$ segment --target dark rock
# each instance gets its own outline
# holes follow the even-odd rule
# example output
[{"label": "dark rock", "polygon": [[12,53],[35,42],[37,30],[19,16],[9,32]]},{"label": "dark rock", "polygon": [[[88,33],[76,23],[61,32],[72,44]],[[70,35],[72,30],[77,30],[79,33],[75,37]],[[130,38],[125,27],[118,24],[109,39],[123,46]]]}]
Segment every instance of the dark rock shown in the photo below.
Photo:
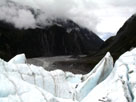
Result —
[{"label": "dark rock", "polygon": [[116,36],[114,36],[113,36],[109,38],[102,44],[103,45],[99,48],[102,49],[103,49],[111,44],[111,41],[112,43],[115,37]]},{"label": "dark rock", "polygon": [[[77,63],[77,64],[79,63],[83,65],[89,65],[90,67],[90,69],[82,69],[87,72],[88,72],[94,68],[94,67],[105,55],[108,51],[110,52],[113,57],[114,61],[116,61],[121,55],[127,51],[128,51],[133,48],[136,47],[136,15],[133,15],[133,16],[129,18],[119,30],[117,33],[117,35],[110,38],[105,41],[100,48],[100,50],[94,54],[92,54],[84,58],[80,59],[78,59],[74,62],[72,61],[66,62],[64,63]],[[59,63],[61,63],[60,61]]]},{"label": "dark rock", "polygon": [[117,33],[118,34],[114,37],[112,37],[105,41],[101,47],[102,51],[101,49],[95,56],[105,55],[107,51],[108,52],[109,51],[112,55],[115,61],[121,54],[122,54],[134,47],[136,47],[136,15],[133,15],[133,16],[129,18],[119,30]]},{"label": "dark rock", "polygon": [[45,28],[26,29],[19,29],[15,28],[12,24],[7,23],[3,21],[0,21],[0,45],[1,43],[0,50],[0,57],[6,59],[6,60],[9,59],[17,54],[24,53],[25,53],[28,58],[45,56],[49,56],[68,55],[72,55],[77,56],[80,54],[86,54],[91,51],[93,52],[98,51],[99,47],[103,44],[103,41],[94,33],[93,32],[79,26],[77,24],[70,20],[63,21],[63,20],[58,19],[51,22],[54,24],[44,27]]},{"label": "dark rock", "polygon": [[59,66],[60,65],[64,65],[62,66],[69,65],[73,65],[73,68],[77,68],[77,69],[80,67],[78,66],[83,66],[83,67],[79,69],[80,70],[86,72],[86,73],[93,69],[96,64],[103,58],[108,51],[110,52],[113,57],[113,58],[115,62],[117,58],[127,51],[133,48],[134,47],[136,47],[136,16],[134,15],[128,19],[122,27],[121,27],[117,33],[117,35],[110,38],[105,41],[100,48],[100,50],[96,52],[95,53],[83,58],[78,59],[73,61],[63,61],[55,62],[55,64]]}]

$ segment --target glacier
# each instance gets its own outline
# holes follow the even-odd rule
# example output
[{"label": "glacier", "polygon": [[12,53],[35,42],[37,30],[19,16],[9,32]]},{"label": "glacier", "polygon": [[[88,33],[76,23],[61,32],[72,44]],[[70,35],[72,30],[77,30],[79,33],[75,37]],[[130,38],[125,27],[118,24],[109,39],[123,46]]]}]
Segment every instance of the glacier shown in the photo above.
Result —
[{"label": "glacier", "polygon": [[135,95],[136,97],[136,48],[132,50],[127,52],[120,56],[118,60],[117,60],[114,65],[113,59],[109,52],[107,52],[107,53],[103,58],[89,73],[84,75],[80,74],[74,74],[70,72],[65,72],[61,70],[57,69],[58,70],[48,71],[43,68],[44,67],[37,66],[30,64],[27,63],[27,60],[24,54],[17,55],[8,62],[4,61],[5,60],[0,59],[0,102],[91,102],[89,101],[96,102],[136,102]]}]

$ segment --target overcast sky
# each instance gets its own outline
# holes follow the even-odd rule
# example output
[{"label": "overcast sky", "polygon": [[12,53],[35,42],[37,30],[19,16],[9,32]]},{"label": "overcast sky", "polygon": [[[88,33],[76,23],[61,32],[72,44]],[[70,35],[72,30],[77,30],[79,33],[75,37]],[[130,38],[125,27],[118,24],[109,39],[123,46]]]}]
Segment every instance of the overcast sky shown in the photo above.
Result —
[{"label": "overcast sky", "polygon": [[[8,22],[12,23],[17,27],[21,29],[22,28],[26,28],[24,29],[30,28],[34,28],[38,26],[36,25],[47,25],[50,23],[46,21],[50,18],[59,17],[64,18],[68,18],[73,20],[80,25],[94,31],[96,33],[101,37],[105,39],[107,38],[107,33],[111,33],[116,34],[116,33],[123,24],[131,15],[135,13],[136,9],[136,0],[0,0],[0,12],[1,12],[0,16],[0,20],[4,20]],[[34,12],[31,12],[33,8]]]}]

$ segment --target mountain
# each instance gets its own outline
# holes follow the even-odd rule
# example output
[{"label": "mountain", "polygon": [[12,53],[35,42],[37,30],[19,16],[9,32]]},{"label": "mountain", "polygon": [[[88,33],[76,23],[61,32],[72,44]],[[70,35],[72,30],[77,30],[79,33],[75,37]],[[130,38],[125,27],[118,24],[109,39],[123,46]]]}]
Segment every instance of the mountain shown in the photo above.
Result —
[{"label": "mountain", "polygon": [[114,36],[106,40],[101,47],[102,49],[101,51],[96,54],[97,55],[103,55],[108,51],[110,52],[115,60],[122,54],[127,51],[134,47],[136,47],[136,16],[135,14],[131,16],[124,24],[119,30],[116,35],[117,36]]},{"label": "mountain", "polygon": [[100,38],[104,40],[105,41],[111,37],[111,35],[115,35],[115,33],[107,32],[103,32],[105,33],[100,34]]},{"label": "mountain", "polygon": [[11,24],[3,21],[0,21],[0,44],[1,42],[0,51],[0,57],[6,59],[8,59],[16,55],[16,54],[25,53],[27,57],[31,58],[34,57],[49,56],[68,55],[72,55],[76,56],[80,54],[86,54],[89,52],[93,52],[91,53],[98,51],[99,47],[103,44],[103,40],[100,39],[94,32],[90,31],[85,28],[81,27],[72,21],[70,20],[55,19],[57,20],[52,21],[52,25],[51,25],[44,27],[38,27],[34,29],[20,29],[13,27],[15,26]]},{"label": "mountain", "polygon": [[110,52],[113,57],[114,61],[116,61],[119,57],[119,56],[125,52],[130,50],[135,47],[136,47],[136,16],[135,14],[131,16],[124,24],[119,30],[116,35],[111,37],[105,41],[97,52],[92,54],[91,52],[87,57],[75,60],[76,61],[65,61],[55,62],[56,65],[63,65],[63,66],[68,63],[70,64],[68,65],[76,65],[73,67],[78,68],[80,67],[78,66],[85,66],[79,70],[82,70],[88,72],[93,69],[93,68],[104,56],[107,52]]}]

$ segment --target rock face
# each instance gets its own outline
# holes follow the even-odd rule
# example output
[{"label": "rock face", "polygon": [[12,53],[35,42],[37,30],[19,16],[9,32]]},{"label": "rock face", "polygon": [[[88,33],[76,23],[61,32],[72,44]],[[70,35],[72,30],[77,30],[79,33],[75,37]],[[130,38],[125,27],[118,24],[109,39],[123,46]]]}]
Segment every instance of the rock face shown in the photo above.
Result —
[{"label": "rock face", "polygon": [[66,55],[71,55],[86,54],[89,52],[94,52],[98,50],[99,48],[103,43],[103,41],[96,35],[93,32],[79,26],[77,24],[70,20],[62,21],[64,20],[55,20],[57,21],[53,21],[53,24],[47,27],[42,28],[30,29],[24,30],[26,29],[18,29],[16,28],[11,24],[6,23],[2,21],[0,23],[0,42],[2,46],[0,46],[0,57],[5,58],[3,59],[8,59],[13,56],[20,53],[25,53],[27,57],[32,57],[47,56]]},{"label": "rock face", "polygon": [[120,55],[134,47],[136,47],[136,15],[132,15],[134,16],[130,17],[120,29],[117,33],[118,34],[114,37],[109,38],[102,46],[101,48],[103,48],[99,53],[98,51],[98,55],[102,54],[104,55],[108,50],[111,53],[115,60],[116,59],[120,56]]},{"label": "rock face", "polygon": [[[124,24],[119,30],[116,35],[117,36],[113,36],[108,39],[104,42],[100,48],[100,50],[94,54],[89,54],[89,56],[83,59],[78,60],[74,63],[76,63],[80,64],[78,62],[85,64],[83,65],[88,65],[90,66],[90,70],[93,69],[93,68],[104,56],[107,52],[110,52],[113,57],[114,61],[116,61],[119,57],[120,55],[136,46],[136,15],[132,15]],[[87,73],[88,71],[86,67],[86,69],[84,67],[84,71],[85,69]],[[72,60],[71,63],[73,63]],[[62,63],[61,61],[60,63]]]}]

